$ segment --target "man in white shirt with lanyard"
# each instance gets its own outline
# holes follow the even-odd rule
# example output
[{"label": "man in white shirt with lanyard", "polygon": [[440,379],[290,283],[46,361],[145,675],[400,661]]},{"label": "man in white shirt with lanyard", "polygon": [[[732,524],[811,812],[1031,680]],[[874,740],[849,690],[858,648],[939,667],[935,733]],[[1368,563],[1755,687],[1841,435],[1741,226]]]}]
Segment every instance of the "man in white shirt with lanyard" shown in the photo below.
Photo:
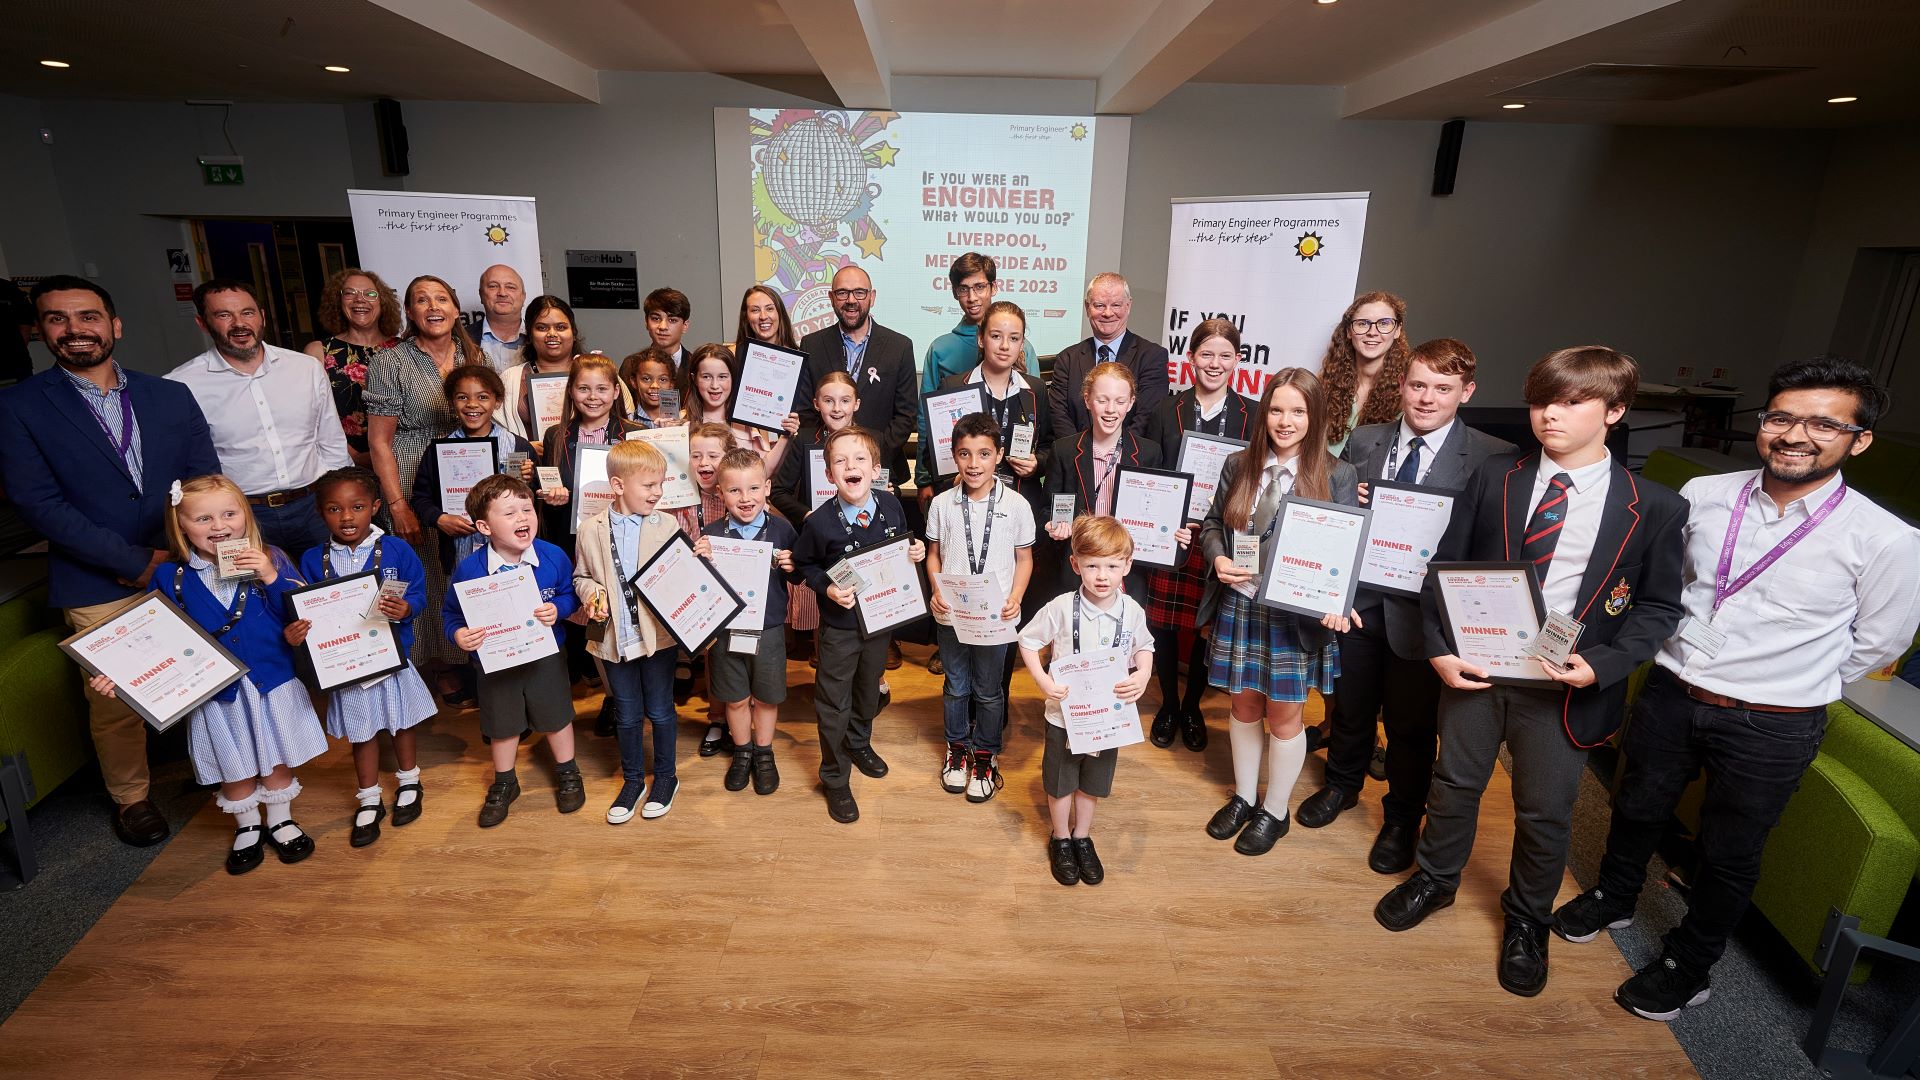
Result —
[{"label": "man in white shirt with lanyard", "polygon": [[1763,469],[1697,478],[1681,489],[1692,508],[1686,530],[1685,618],[1659,654],[1624,735],[1625,772],[1613,797],[1612,822],[1597,885],[1557,910],[1553,930],[1568,941],[1582,942],[1631,924],[1649,861],[1684,790],[1699,769],[1707,776],[1698,842],[1701,859],[1684,920],[1664,937],[1661,955],[1618,988],[1615,1001],[1640,1017],[1664,1021],[1709,998],[1709,972],[1750,901],[1767,838],[1817,752],[1825,731],[1827,705],[1840,697],[1843,685],[1900,656],[1920,622],[1920,533],[1846,485],[1839,470],[1846,459],[1865,450],[1889,397],[1862,367],[1836,359],[1787,364],[1773,373],[1756,443]]},{"label": "man in white shirt with lanyard", "polygon": [[330,536],[320,517],[310,487],[324,472],[352,464],[326,372],[315,358],[263,342],[263,315],[250,286],[237,280],[213,279],[198,286],[193,293],[200,327],[213,339],[214,347],[174,369],[166,378],[187,386],[206,415],[222,471],[245,492],[265,540],[293,557],[327,542]]}]

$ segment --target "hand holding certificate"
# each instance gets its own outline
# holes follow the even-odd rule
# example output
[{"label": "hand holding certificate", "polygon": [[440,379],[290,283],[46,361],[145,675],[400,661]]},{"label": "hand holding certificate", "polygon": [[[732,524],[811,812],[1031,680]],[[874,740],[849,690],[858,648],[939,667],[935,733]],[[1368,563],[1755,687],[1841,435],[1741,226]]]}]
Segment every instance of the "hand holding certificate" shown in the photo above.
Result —
[{"label": "hand holding certificate", "polygon": [[[406,661],[389,620],[376,609],[385,585],[376,571],[365,571],[344,577],[324,580],[292,591],[286,595],[297,619],[311,622],[303,646],[312,665],[318,689],[324,691],[381,677],[404,668]],[[405,593],[405,581],[389,582]]]},{"label": "hand holding certificate", "polygon": [[1453,643],[1456,657],[1484,673],[1488,682],[1539,685],[1552,683],[1533,652],[1541,627],[1543,605],[1531,564],[1520,562],[1492,562],[1488,563],[1437,563],[1429,565],[1446,630]]},{"label": "hand holding certificate", "polygon": [[781,434],[787,415],[797,411],[797,391],[806,355],[800,352],[756,341],[745,343],[740,368],[740,382],[730,418],[743,424]]},{"label": "hand holding certificate", "polygon": [[1247,442],[1189,431],[1182,433],[1177,471],[1192,476],[1192,491],[1186,513],[1186,521],[1201,521],[1205,519],[1216,495],[1219,477],[1226,459],[1247,446]]},{"label": "hand holding certificate", "polygon": [[247,673],[247,669],[160,592],[147,592],[131,598],[118,612],[60,642],[60,647],[86,671],[111,680],[115,694],[158,731],[164,731]]},{"label": "hand holding certificate", "polygon": [[928,611],[911,554],[913,537],[905,536],[857,550],[844,560],[863,583],[855,592],[855,609],[863,637],[870,638],[927,615]]},{"label": "hand holding certificate", "polygon": [[954,475],[958,470],[952,451],[952,431],[958,420],[967,415],[986,411],[986,396],[984,386],[974,382],[960,389],[927,395],[924,399],[935,471],[938,476]]},{"label": "hand holding certificate", "polygon": [[[742,611],[744,603],[716,571],[715,565],[698,557],[684,534],[677,532],[648,561],[632,579],[638,593],[680,646],[695,655]],[[768,572],[764,564],[760,568],[759,588],[764,590]]]},{"label": "hand holding certificate", "polygon": [[1427,575],[1427,564],[1449,522],[1455,498],[1453,494],[1391,481],[1372,481],[1371,486],[1371,526],[1358,574],[1360,584],[1384,591],[1413,596],[1420,595]]},{"label": "hand holding certificate", "polygon": [[1345,619],[1353,609],[1357,580],[1355,572],[1369,524],[1369,510],[1333,503],[1286,496],[1277,511],[1279,518],[1271,548],[1272,555],[1256,602],[1318,620],[1330,615]]},{"label": "hand holding certificate", "polygon": [[545,603],[531,569],[525,565],[512,570],[451,584],[469,629],[483,631],[485,636],[473,651],[484,672],[490,673],[522,665],[558,652],[554,631],[535,617],[534,611]]},{"label": "hand holding certificate", "polygon": [[492,439],[445,438],[433,440],[429,451],[434,455],[438,469],[440,510],[442,514],[466,517],[466,496],[480,480],[498,472],[498,444]]},{"label": "hand holding certificate", "polygon": [[566,386],[569,375],[565,372],[531,374],[526,380],[527,391],[534,420],[534,429],[530,434],[530,441],[543,439],[547,430],[561,423],[566,397]]},{"label": "hand holding certificate", "polygon": [[1016,622],[1001,618],[1006,602],[993,576],[941,573],[934,576],[945,605],[950,625],[959,641],[968,645],[1000,645],[1015,641],[1019,637]]},{"label": "hand holding certificate", "polygon": [[699,501],[699,493],[692,475],[689,434],[690,430],[686,424],[674,424],[673,426],[645,429],[629,433],[627,439],[650,443],[663,454],[667,461],[661,499],[657,503],[657,508],[668,510],[696,506]]},{"label": "hand holding certificate", "polygon": [[610,447],[603,445],[579,444],[575,450],[575,469],[572,489],[573,511],[571,526],[574,532],[578,532],[581,522],[610,507],[614,499],[608,472],[608,458]]},{"label": "hand holding certificate", "polygon": [[742,539],[726,536],[708,536],[707,540],[711,564],[720,577],[729,583],[735,593],[744,603],[742,609],[728,625],[727,629],[758,633],[763,627],[768,588],[772,571],[773,544],[767,541]]},{"label": "hand holding certificate", "polygon": [[1050,666],[1048,675],[1068,693],[1060,707],[1068,735],[1069,749],[1075,754],[1091,754],[1144,741],[1136,705],[1121,701],[1116,687],[1128,677],[1129,652],[1118,647],[1056,657]]},{"label": "hand holding certificate", "polygon": [[1186,515],[1193,479],[1185,474],[1122,466],[1117,470],[1112,515],[1131,535],[1134,545],[1133,559],[1138,563],[1169,568],[1179,565],[1179,542],[1176,534],[1186,528]]}]

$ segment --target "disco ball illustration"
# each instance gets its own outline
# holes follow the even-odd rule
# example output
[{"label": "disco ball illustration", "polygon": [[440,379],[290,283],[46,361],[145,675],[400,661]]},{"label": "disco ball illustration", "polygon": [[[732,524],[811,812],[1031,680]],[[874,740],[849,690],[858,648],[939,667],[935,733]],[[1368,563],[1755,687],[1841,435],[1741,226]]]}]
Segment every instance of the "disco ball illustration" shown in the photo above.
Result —
[{"label": "disco ball illustration", "polygon": [[806,119],[793,124],[776,133],[769,142],[763,166],[764,182],[774,203],[795,221],[817,226],[840,222],[865,192],[868,165],[844,129],[823,119]]}]

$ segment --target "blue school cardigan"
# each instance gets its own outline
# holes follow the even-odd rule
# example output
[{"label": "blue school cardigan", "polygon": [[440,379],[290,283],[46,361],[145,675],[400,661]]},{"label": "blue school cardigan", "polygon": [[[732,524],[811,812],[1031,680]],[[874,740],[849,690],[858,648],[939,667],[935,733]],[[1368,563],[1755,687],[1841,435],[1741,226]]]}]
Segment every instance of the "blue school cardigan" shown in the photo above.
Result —
[{"label": "blue school cardigan", "polygon": [[[289,613],[286,594],[304,583],[295,576],[294,568],[276,551],[276,564],[280,572],[272,585],[261,585],[256,578],[242,586],[249,593],[246,608],[237,624],[217,641],[248,669],[246,677],[263,696],[295,678],[294,653],[283,637]],[[178,599],[173,591],[178,564],[170,560],[160,563],[151,578],[151,589],[178,601],[187,615],[210,635],[227,623],[231,613],[201,581],[198,571],[186,566]],[[221,703],[231,703],[238,697],[237,681],[214,696]]]},{"label": "blue school cardigan", "polygon": [[[380,561],[379,573],[382,580],[404,580],[408,587],[402,598],[410,608],[409,617],[392,623],[396,640],[404,655],[411,657],[414,633],[414,619],[427,604],[425,569],[411,545],[384,534],[376,540]],[[300,564],[301,577],[309,582],[318,582],[333,575],[327,559],[327,544],[304,552]],[[373,560],[370,555],[362,571],[372,568]]]}]

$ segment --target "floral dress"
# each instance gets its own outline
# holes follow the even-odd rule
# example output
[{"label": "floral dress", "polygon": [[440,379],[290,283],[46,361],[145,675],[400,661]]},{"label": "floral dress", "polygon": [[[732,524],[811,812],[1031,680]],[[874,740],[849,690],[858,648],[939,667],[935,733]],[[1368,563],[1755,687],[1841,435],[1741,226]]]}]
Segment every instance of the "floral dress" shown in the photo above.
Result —
[{"label": "floral dress", "polygon": [[369,362],[375,353],[398,345],[398,339],[390,339],[377,346],[356,345],[339,338],[327,337],[320,341],[324,353],[322,361],[330,382],[336,408],[348,443],[354,451],[363,454],[369,450],[364,403],[364,390]]}]

